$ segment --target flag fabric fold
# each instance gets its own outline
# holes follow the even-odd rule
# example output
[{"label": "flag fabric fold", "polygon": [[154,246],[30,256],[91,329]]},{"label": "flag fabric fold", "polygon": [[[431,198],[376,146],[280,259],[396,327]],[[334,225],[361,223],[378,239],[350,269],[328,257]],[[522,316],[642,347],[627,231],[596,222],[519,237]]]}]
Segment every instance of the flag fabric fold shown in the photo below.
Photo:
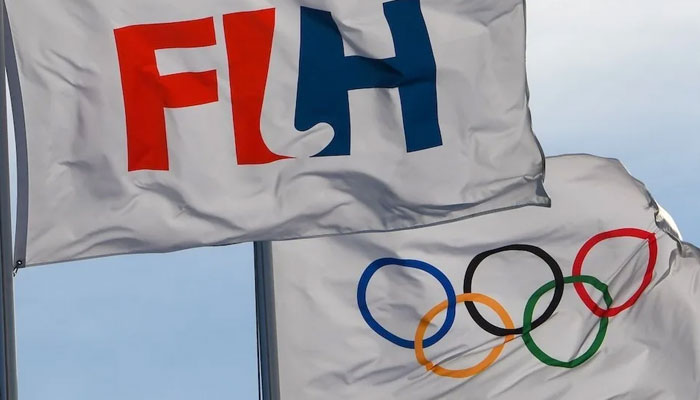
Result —
[{"label": "flag fabric fold", "polygon": [[283,399],[539,399],[697,399],[700,393],[696,372],[700,366],[700,250],[683,241],[672,219],[618,161],[585,155],[548,158],[546,188],[552,199],[552,208],[526,207],[436,226],[399,232],[362,234],[270,243],[270,264],[274,278],[274,299],[280,393]]},{"label": "flag fabric fold", "polygon": [[357,232],[405,229],[523,205],[548,205],[549,200],[542,188],[544,157],[531,129],[525,70],[525,18],[523,1],[407,0],[346,1],[250,0],[236,2],[220,0],[143,0],[46,2],[42,0],[6,0],[9,25],[8,67],[18,146],[18,189],[17,259],[26,266],[118,254],[173,251],[190,247]]}]

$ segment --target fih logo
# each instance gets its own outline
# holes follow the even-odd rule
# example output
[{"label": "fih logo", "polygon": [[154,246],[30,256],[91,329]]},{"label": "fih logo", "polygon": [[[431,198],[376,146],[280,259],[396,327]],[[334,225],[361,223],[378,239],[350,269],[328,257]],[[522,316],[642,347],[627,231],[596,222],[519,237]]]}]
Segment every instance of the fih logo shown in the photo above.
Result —
[{"label": "fih logo", "polygon": [[[476,256],[467,267],[463,285],[464,294],[457,295],[447,276],[435,267],[423,261],[388,258],[378,259],[369,265],[360,278],[357,295],[358,306],[362,316],[371,329],[385,339],[401,347],[414,350],[416,359],[428,371],[440,376],[455,378],[467,378],[482,372],[498,359],[506,343],[521,335],[524,343],[533,356],[546,365],[565,368],[574,368],[588,361],[602,346],[607,330],[609,319],[634,305],[651,282],[657,259],[657,240],[654,233],[632,228],[626,228],[601,233],[588,240],[579,251],[574,261],[571,276],[565,278],[557,262],[543,249],[532,245],[515,244],[484,252]],[[368,284],[373,276],[380,268],[391,265],[421,270],[433,276],[444,288],[447,299],[426,313],[419,322],[413,340],[404,339],[390,332],[378,323],[369,310],[366,297]],[[537,289],[526,302],[522,327],[516,328],[510,316],[503,306],[491,297],[473,291],[472,282],[476,269],[488,257],[505,251],[519,251],[531,253],[544,261],[551,270],[554,279]],[[631,297],[619,306],[612,306],[613,300],[606,284],[592,276],[582,275],[582,269],[585,258],[596,245],[606,240],[621,237],[631,237],[647,241],[649,254],[647,266],[640,286]],[[566,284],[572,284],[583,302],[600,320],[598,331],[589,348],[580,355],[571,360],[558,360],[545,353],[533,340],[531,332],[546,322],[554,313],[559,305]],[[485,359],[476,365],[461,370],[447,369],[426,359],[424,349],[437,343],[448,333],[454,323],[457,303],[464,303],[472,319],[479,327],[493,335],[504,338],[503,343],[493,347]],[[492,309],[501,320],[503,327],[493,325],[481,315],[474,303],[480,303]],[[432,337],[425,338],[427,327],[438,314],[446,310],[446,318],[440,329]],[[533,315],[538,302],[543,295],[554,289],[553,297],[544,312],[536,319]],[[602,293],[606,308],[601,308],[590,296],[583,284],[588,284]]]},{"label": "fih logo", "polygon": [[[335,132],[332,141],[315,156],[350,156],[351,138],[349,91],[372,88],[398,88],[400,98],[406,148],[409,153],[442,146],[442,138],[438,120],[435,58],[419,0],[395,0],[383,4],[384,14],[392,34],[396,57],[375,59],[359,56],[345,56],[342,35],[330,12],[304,7],[300,8],[301,32],[298,83],[295,117],[295,129],[306,131],[321,123],[329,124]],[[114,30],[125,106],[129,171],[142,170],[169,170],[165,115],[165,108],[191,107],[219,101],[216,70],[159,75],[155,52],[162,49],[203,47],[217,45],[214,17],[197,20],[129,26]],[[273,153],[264,142],[260,124],[271,55],[276,16],[275,8],[223,15],[224,37],[227,52],[237,163],[243,165],[265,164],[290,157]]]}]

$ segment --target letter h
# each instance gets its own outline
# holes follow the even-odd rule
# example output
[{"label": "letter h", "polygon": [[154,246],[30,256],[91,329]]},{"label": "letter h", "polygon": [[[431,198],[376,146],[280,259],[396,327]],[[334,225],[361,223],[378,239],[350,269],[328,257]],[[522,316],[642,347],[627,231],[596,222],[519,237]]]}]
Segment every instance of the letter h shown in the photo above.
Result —
[{"label": "letter h", "polygon": [[330,12],[301,7],[301,44],[295,128],[304,132],[319,123],[328,123],[334,130],[333,140],[317,156],[350,155],[350,111],[348,91],[371,88],[399,88],[406,146],[409,153],[443,145],[438,119],[436,79],[436,64],[427,28],[421,11],[420,0],[396,0],[384,4],[384,13],[392,33],[396,57],[384,59],[372,59],[360,56],[345,56],[341,33]]}]

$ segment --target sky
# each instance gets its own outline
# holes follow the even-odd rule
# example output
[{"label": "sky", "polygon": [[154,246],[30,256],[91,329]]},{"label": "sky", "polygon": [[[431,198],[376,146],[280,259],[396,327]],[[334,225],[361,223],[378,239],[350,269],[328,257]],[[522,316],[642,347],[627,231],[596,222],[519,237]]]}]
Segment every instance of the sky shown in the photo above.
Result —
[{"label": "sky", "polygon": [[[170,254],[114,257],[21,270],[15,281],[18,366],[21,400],[253,399],[257,398],[257,381],[252,244],[200,249]],[[686,240],[700,245],[700,149],[700,4],[697,0],[586,0],[533,0],[528,2],[528,68],[534,129],[547,155],[582,152],[621,159],[633,175],[643,181],[655,197],[674,217]]]}]

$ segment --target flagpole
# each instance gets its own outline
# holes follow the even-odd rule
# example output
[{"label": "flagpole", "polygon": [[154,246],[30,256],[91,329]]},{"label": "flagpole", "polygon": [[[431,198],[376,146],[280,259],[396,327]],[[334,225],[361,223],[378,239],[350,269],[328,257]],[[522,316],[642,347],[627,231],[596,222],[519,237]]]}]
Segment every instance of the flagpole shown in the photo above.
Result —
[{"label": "flagpole", "polygon": [[277,354],[277,343],[275,313],[273,273],[270,242],[254,242],[255,270],[256,311],[259,369],[259,379],[260,399],[265,400],[280,400]]},{"label": "flagpole", "polygon": [[9,135],[7,121],[7,108],[5,74],[5,11],[4,2],[2,0],[0,10],[0,68],[2,72],[0,78],[0,196],[0,321],[1,325],[0,330],[0,373],[2,377],[0,392],[0,400],[17,400],[18,396],[17,389],[16,353],[15,346],[13,273],[14,265],[12,246],[11,211],[9,168]]}]

